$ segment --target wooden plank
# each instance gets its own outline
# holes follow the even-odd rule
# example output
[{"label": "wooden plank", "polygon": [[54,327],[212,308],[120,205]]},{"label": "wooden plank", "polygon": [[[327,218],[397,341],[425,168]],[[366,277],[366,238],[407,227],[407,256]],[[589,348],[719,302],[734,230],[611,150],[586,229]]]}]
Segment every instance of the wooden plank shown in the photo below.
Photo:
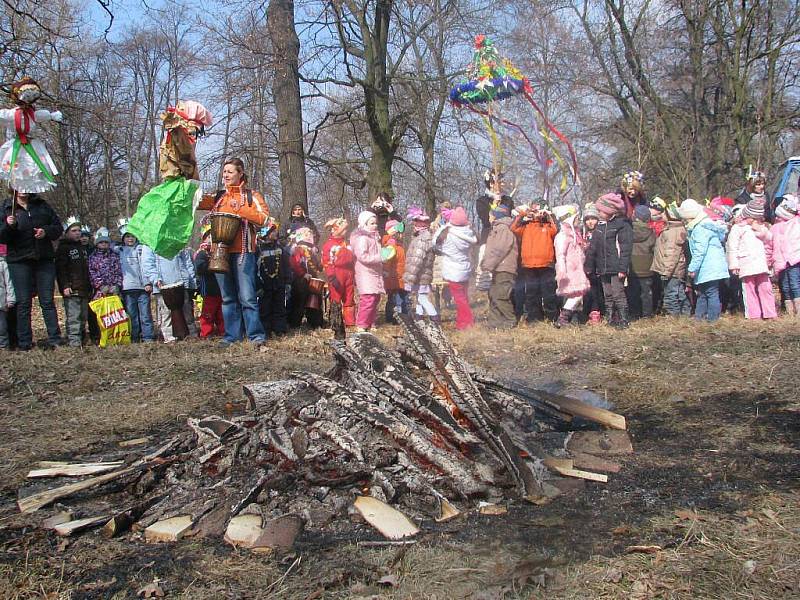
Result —
[{"label": "wooden plank", "polygon": [[594,455],[578,452],[572,453],[572,457],[574,464],[574,468],[583,469],[591,471],[599,471],[613,473],[618,473],[621,468],[621,464]]},{"label": "wooden plank", "polygon": [[118,468],[124,464],[123,460],[114,462],[100,463],[77,463],[73,464],[65,463],[54,466],[31,470],[27,475],[27,478],[40,478],[70,476],[81,476],[97,474],[110,471]]},{"label": "wooden plank", "polygon": [[150,441],[150,437],[145,436],[145,437],[136,438],[122,441],[118,442],[119,447],[126,448],[144,444]]},{"label": "wooden plank", "polygon": [[549,468],[553,469],[560,468],[567,469],[571,469],[575,466],[571,458],[545,457],[543,460],[543,464]]},{"label": "wooden plank", "polygon": [[559,406],[562,411],[572,415],[581,417],[617,430],[626,430],[626,421],[624,416],[605,409],[599,408],[574,398],[543,392],[539,392],[553,403]]},{"label": "wooden plank", "polygon": [[604,483],[608,481],[608,475],[575,469],[571,469],[554,467],[553,470],[562,475],[592,481],[602,482]]},{"label": "wooden plank", "polygon": [[145,541],[152,543],[159,542],[173,542],[182,538],[191,528],[193,524],[193,518],[189,515],[184,515],[158,521],[151,525],[144,530]]},{"label": "wooden plank", "polygon": [[601,456],[611,456],[628,454],[633,453],[633,448],[627,431],[579,431],[569,435],[564,448],[571,453],[583,453]]},{"label": "wooden plank", "polygon": [[161,455],[173,449],[179,440],[175,438],[154,452],[142,458],[126,468],[88,478],[84,480],[72,483],[56,488],[36,493],[17,500],[18,507],[22,513],[35,511],[55,501],[72,495],[79,492],[90,489],[138,471],[149,466],[152,461],[159,459]]},{"label": "wooden plank", "polygon": [[109,515],[104,515],[70,521],[57,525],[52,529],[60,536],[71,536],[91,528],[99,526],[104,523],[109,519]]},{"label": "wooden plank", "polygon": [[360,496],[353,502],[356,509],[366,521],[387,538],[394,540],[416,535],[420,531],[413,522],[400,512],[381,501],[369,496]]},{"label": "wooden plank", "polygon": [[52,489],[30,495],[19,499],[17,503],[20,510],[22,513],[33,512],[57,500],[74,494],[106,483],[133,472],[137,470],[137,467],[132,466],[123,469],[100,475]]},{"label": "wooden plank", "polygon": [[263,520],[261,514],[242,514],[233,517],[228,524],[224,537],[225,542],[236,547],[253,548],[263,532],[262,525]]},{"label": "wooden plank", "polygon": [[133,525],[147,510],[153,506],[163,498],[162,496],[157,496],[135,505],[131,506],[126,509],[119,512],[109,519],[102,529],[101,534],[107,538],[112,538],[130,529]]},{"label": "wooden plank", "polygon": [[61,511],[43,521],[41,527],[45,529],[53,530],[56,526],[61,525],[68,522],[72,520],[73,516],[72,512],[66,511]]}]

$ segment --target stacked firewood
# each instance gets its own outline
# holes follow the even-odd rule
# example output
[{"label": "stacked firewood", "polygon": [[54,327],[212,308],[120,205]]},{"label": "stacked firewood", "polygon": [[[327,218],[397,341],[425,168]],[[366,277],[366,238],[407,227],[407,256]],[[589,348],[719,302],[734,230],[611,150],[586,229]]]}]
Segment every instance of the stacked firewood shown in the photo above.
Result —
[{"label": "stacked firewood", "polygon": [[109,537],[133,529],[152,541],[174,540],[187,535],[223,536],[231,543],[260,549],[286,546],[302,528],[346,528],[356,512],[390,538],[415,534],[418,526],[403,514],[422,522],[431,515],[440,521],[458,514],[457,505],[481,507],[518,499],[537,504],[546,504],[568,487],[560,484],[564,476],[602,482],[620,467],[607,456],[631,451],[622,416],[570,398],[499,380],[463,361],[438,325],[400,317],[405,334],[393,351],[368,332],[331,342],[338,365],[327,376],[297,371],[289,379],[244,386],[247,412],[235,417],[211,416],[188,420],[186,432],[162,441],[137,457],[106,455],[88,463],[46,463],[29,475],[33,478],[60,476],[85,477],[55,488],[39,489],[33,484],[20,491],[19,509],[27,513],[69,499],[87,514],[100,495],[119,503],[119,510],[75,520],[62,508],[64,523],[54,514],[47,522],[64,536],[100,525]]}]

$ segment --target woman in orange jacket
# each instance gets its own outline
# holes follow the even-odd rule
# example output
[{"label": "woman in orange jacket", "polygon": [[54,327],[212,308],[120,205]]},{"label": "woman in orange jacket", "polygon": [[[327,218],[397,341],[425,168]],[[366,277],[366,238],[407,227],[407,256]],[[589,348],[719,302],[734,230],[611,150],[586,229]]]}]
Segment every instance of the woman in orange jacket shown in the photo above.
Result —
[{"label": "woman in orange jacket", "polygon": [[[269,208],[261,193],[246,188],[247,178],[244,172],[244,164],[239,158],[231,158],[224,163],[222,177],[225,188],[214,195],[203,196],[198,209],[238,215],[242,220],[237,238],[228,250],[229,270],[225,273],[216,273],[223,300],[222,312],[225,325],[225,334],[220,344],[224,346],[243,340],[245,335],[254,345],[261,346],[265,340],[265,332],[259,316],[256,283],[258,255],[256,249],[256,232],[269,221]],[[245,332],[241,331],[244,320]]]}]

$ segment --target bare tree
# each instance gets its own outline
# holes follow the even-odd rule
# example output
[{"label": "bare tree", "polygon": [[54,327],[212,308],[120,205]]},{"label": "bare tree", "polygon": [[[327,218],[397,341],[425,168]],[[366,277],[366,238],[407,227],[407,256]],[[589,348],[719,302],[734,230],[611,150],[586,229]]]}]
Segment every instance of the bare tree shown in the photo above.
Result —
[{"label": "bare tree", "polygon": [[267,12],[267,23],[274,54],[274,71],[273,92],[277,118],[278,132],[277,149],[279,161],[282,198],[281,219],[286,219],[289,215],[292,204],[300,203],[308,214],[308,202],[306,185],[305,158],[299,72],[299,55],[300,45],[295,28],[294,19],[294,0],[270,0]]}]

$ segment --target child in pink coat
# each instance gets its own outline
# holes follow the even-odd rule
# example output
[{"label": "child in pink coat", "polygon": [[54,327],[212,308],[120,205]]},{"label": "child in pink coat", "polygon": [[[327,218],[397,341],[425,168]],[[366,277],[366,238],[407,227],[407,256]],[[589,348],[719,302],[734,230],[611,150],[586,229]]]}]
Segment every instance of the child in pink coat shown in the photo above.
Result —
[{"label": "child in pink coat", "polygon": [[362,211],[358,217],[358,228],[351,234],[350,241],[351,249],[356,259],[355,268],[355,283],[359,295],[356,322],[357,328],[362,331],[368,331],[374,324],[381,295],[385,292],[383,278],[383,269],[381,255],[381,246],[376,215],[370,211]]},{"label": "child in pink coat", "polygon": [[764,202],[759,200],[750,200],[742,211],[742,219],[731,228],[727,244],[727,258],[730,272],[739,276],[742,286],[746,319],[771,319],[777,317],[776,305],[769,274],[772,255],[772,236],[769,229],[764,223]]},{"label": "child in pink coat", "polygon": [[578,207],[572,204],[554,207],[553,214],[560,223],[560,230],[554,239],[555,251],[555,265],[557,288],[557,294],[565,299],[563,307],[555,324],[559,328],[569,324],[574,313],[580,310],[584,294],[592,287],[584,271],[585,253],[584,254],[585,241],[580,230],[580,217]]},{"label": "child in pink coat", "polygon": [[785,309],[788,315],[800,316],[800,216],[798,216],[798,200],[795,195],[787,194],[775,211],[776,222],[771,229],[773,248],[773,265],[783,296]]}]

